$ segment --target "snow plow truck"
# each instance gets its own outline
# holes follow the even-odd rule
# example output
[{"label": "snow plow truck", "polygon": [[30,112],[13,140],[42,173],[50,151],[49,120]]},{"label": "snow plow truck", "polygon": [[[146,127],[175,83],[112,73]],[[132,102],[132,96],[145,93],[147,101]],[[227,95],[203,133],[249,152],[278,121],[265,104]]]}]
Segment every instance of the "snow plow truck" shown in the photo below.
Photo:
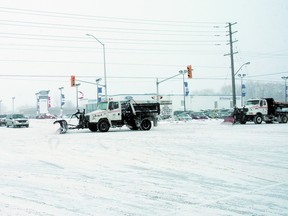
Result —
[{"label": "snow plow truck", "polygon": [[94,132],[98,131],[103,132],[107,132],[110,128],[121,127],[125,125],[132,130],[150,130],[152,126],[152,121],[155,128],[157,125],[158,116],[160,113],[160,104],[156,102],[137,102],[133,100],[127,101],[117,101],[99,102],[95,111],[86,114],[84,109],[81,113],[79,110],[73,115],[78,119],[78,125],[73,125],[69,124],[65,119],[55,120],[54,124],[60,123],[60,134],[66,133],[70,129],[83,129],[87,128],[91,131]]},{"label": "snow plow truck", "polygon": [[263,121],[267,123],[271,123],[275,122],[282,123],[287,123],[288,117],[288,103],[286,102],[277,102],[272,98],[262,98],[258,99],[249,99],[246,103],[246,104],[243,108],[239,108],[235,107],[232,116],[233,114],[233,123],[247,124],[245,122],[252,121],[256,124],[261,124]]}]

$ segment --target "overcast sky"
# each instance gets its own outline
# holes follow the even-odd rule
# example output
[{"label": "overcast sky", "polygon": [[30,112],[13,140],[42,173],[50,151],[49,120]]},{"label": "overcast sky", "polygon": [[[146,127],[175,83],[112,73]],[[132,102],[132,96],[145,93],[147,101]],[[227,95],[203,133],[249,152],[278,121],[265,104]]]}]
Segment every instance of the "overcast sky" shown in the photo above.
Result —
[{"label": "overcast sky", "polygon": [[[36,106],[36,100],[35,93],[41,90],[50,90],[52,106],[59,106],[59,87],[64,87],[63,91],[67,100],[75,102],[75,88],[70,88],[70,76],[75,75],[76,79],[95,83],[95,78],[103,78],[104,73],[103,54],[103,46],[93,38],[85,35],[92,34],[105,45],[106,53],[107,90],[109,95],[121,94],[150,93],[156,93],[156,77],[160,80],[173,76],[190,64],[193,68],[193,79],[188,81],[190,92],[208,89],[219,91],[223,85],[231,85],[230,57],[223,55],[229,53],[227,23],[238,23],[233,25],[234,50],[239,53],[235,55],[235,71],[248,61],[252,63],[238,72],[247,74],[247,79],[264,82],[270,81],[284,83],[280,76],[288,76],[288,31],[287,27],[288,1],[284,0],[216,0],[180,0],[176,1],[168,0],[124,0],[120,1],[114,0],[99,1],[93,0],[72,1],[68,0],[1,0],[0,7],[0,97],[2,110],[9,112],[12,108],[12,97],[15,97],[15,107],[30,106]],[[160,94],[181,94],[181,79],[174,79],[160,84]],[[82,82],[79,88],[84,94],[86,99],[92,99],[96,97],[96,86]],[[237,77],[235,84],[239,85],[240,81]]]}]

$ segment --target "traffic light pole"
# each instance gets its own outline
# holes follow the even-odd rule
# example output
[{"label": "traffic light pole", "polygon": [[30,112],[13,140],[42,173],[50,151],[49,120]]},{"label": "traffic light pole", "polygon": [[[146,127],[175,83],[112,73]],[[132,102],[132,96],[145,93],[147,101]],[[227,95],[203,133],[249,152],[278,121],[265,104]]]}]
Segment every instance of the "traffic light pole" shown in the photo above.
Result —
[{"label": "traffic light pole", "polygon": [[184,74],[188,71],[183,70],[185,71],[180,70],[179,73],[183,75],[183,98],[184,100],[183,101],[184,105],[183,103],[184,108],[184,112],[186,112],[186,104],[185,91],[184,76]]},{"label": "traffic light pole", "polygon": [[78,101],[79,98],[78,97],[78,86],[81,84],[79,83],[77,84],[76,85],[76,110],[80,109],[79,108]]},{"label": "traffic light pole", "polygon": [[[156,82],[157,99],[157,102],[159,102],[159,84],[171,79],[172,79],[182,74],[177,74],[173,76],[160,81],[159,82],[157,77]],[[183,75],[184,77],[184,74]]]}]

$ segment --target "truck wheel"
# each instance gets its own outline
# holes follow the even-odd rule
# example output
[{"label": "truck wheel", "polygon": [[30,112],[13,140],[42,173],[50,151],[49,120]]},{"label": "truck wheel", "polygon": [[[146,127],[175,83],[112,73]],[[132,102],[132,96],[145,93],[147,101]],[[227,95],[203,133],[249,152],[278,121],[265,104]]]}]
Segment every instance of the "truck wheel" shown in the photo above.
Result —
[{"label": "truck wheel", "polygon": [[286,115],[283,115],[281,119],[282,124],[283,123],[287,123],[288,119]]},{"label": "truck wheel", "polygon": [[149,119],[146,119],[142,120],[142,121],[140,125],[141,130],[150,130],[152,125],[150,120]]},{"label": "truck wheel", "polygon": [[126,124],[129,129],[132,130],[137,130],[140,128],[135,124],[137,123],[133,120],[134,121],[130,121],[128,122],[130,123]]},{"label": "truck wheel", "polygon": [[139,128],[135,125],[130,125],[127,127],[131,130],[138,130]]},{"label": "truck wheel", "polygon": [[89,123],[88,126],[88,127],[91,132],[96,132],[98,128],[97,129],[97,124],[93,123]]},{"label": "truck wheel", "polygon": [[258,114],[254,117],[254,123],[257,124],[261,124],[263,119],[262,120],[262,115]]},{"label": "truck wheel", "polygon": [[106,120],[101,120],[98,124],[98,128],[100,132],[107,132],[109,130],[110,126],[108,121]]}]

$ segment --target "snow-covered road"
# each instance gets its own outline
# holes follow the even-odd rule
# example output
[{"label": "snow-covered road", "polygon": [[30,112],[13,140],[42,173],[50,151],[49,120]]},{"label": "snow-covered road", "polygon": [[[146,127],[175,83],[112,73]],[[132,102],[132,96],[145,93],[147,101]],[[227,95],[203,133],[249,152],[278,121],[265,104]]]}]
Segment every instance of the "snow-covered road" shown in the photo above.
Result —
[{"label": "snow-covered road", "polygon": [[0,127],[0,215],[22,215],[57,215],[144,216],[151,215],[168,216],[181,215],[288,215],[288,124],[234,125],[224,125],[218,120],[194,121],[186,123],[166,122],[160,122],[159,126],[148,131],[131,131],[127,128],[113,129],[106,133],[92,133],[87,130],[72,131],[66,134],[60,135],[55,133],[57,126],[52,124],[52,120],[30,120],[30,128],[10,128]]}]

